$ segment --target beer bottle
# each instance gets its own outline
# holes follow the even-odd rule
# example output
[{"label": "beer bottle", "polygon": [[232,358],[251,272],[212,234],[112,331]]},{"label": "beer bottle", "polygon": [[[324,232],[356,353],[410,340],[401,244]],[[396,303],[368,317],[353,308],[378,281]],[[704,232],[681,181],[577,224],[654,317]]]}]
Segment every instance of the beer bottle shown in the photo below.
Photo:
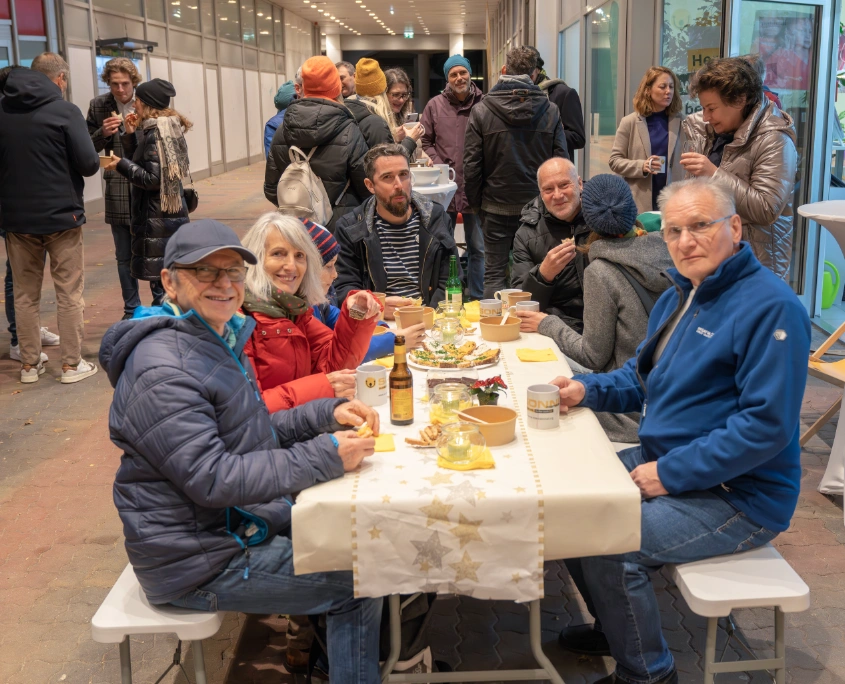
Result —
[{"label": "beer bottle", "polygon": [[413,423],[413,379],[406,362],[406,343],[403,335],[395,335],[394,365],[389,375],[390,415],[392,425],[409,425]]},{"label": "beer bottle", "polygon": [[453,255],[450,258],[449,276],[446,283],[446,302],[456,302],[458,305],[462,304],[462,284],[458,275],[457,257]]}]

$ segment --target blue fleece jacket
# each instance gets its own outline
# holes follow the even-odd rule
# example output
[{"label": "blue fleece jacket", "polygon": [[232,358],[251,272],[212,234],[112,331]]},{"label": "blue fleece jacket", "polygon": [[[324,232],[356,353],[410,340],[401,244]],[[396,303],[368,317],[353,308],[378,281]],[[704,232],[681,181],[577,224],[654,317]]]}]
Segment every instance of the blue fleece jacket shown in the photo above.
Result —
[{"label": "blue fleece jacket", "polygon": [[810,324],[807,313],[791,289],[757,260],[746,242],[698,287],[691,305],[678,324],[657,364],[652,357],[664,329],[692,292],[692,283],[672,268],[668,273],[674,285],[657,300],[649,320],[648,334],[634,358],[612,373],[574,376],[587,388],[583,405],[598,411],[641,412],[639,435],[645,459],[657,462],[658,477],[671,495],[710,489],[758,524],[778,533],[787,528],[797,503],[800,480],[799,415],[807,377],[807,361],[810,344]]},{"label": "blue fleece jacket", "polygon": [[[388,356],[394,352],[394,348],[395,336],[391,331],[377,336],[373,336],[366,354],[362,362],[365,363],[381,357]],[[321,306],[315,305],[313,307],[314,317],[333,330],[340,314],[340,309],[330,304],[325,304]],[[385,325],[383,322],[379,325]]]}]

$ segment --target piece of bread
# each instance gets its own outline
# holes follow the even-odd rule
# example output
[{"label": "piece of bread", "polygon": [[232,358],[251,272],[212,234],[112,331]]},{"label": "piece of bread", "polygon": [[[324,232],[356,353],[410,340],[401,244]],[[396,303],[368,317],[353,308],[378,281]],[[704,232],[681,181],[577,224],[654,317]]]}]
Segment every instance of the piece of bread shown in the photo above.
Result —
[{"label": "piece of bread", "polygon": [[114,110],[111,114],[112,119],[113,118],[117,118],[123,121],[123,115],[115,111]]},{"label": "piece of bread", "polygon": [[406,437],[404,441],[408,444],[414,446],[422,447],[431,446],[428,442],[412,438]]},{"label": "piece of bread", "polygon": [[373,433],[372,429],[365,422],[357,431],[358,437],[365,438],[372,437]]}]

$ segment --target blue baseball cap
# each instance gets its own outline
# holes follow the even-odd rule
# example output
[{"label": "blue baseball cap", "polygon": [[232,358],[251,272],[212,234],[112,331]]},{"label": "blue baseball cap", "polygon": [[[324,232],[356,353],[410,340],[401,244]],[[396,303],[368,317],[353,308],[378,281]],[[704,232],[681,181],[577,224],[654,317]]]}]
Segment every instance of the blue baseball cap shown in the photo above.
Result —
[{"label": "blue baseball cap", "polygon": [[240,254],[246,262],[253,265],[257,265],[257,258],[253,252],[242,246],[238,237],[233,230],[221,222],[211,219],[200,219],[182,225],[169,239],[166,246],[163,262],[163,267],[169,269],[174,263],[185,264],[194,264],[211,254],[218,251],[230,249]]}]

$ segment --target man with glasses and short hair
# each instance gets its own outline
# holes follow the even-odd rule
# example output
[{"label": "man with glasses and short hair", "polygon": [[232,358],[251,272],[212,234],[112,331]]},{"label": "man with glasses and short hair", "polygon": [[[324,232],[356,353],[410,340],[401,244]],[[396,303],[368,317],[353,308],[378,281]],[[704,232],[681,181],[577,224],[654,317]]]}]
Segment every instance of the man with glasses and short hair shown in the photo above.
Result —
[{"label": "man with glasses and short hair", "polygon": [[711,179],[694,179],[668,185],[659,196],[664,238],[676,268],[667,271],[673,285],[658,300],[649,319],[648,333],[635,358],[611,373],[555,378],[561,394],[561,410],[576,406],[619,413],[640,411],[639,446],[618,454],[642,494],[640,551],[571,560],[566,563],[596,623],[564,629],[559,642],[567,650],[590,655],[613,655],[617,670],[600,682],[677,683],[675,664],[661,631],[659,607],[648,574],[666,563],[684,563],[738,552],[763,545],[788,528],[797,503],[800,481],[799,415],[807,376],[810,330],[808,314],[788,285],[757,261],[750,245],[742,240],[742,225],[731,190]]},{"label": "man with glasses and short hair", "polygon": [[294,493],[353,470],[374,451],[375,440],[348,429],[367,423],[378,436],[379,414],[360,402],[343,399],[317,399],[302,406],[270,415],[261,397],[253,369],[243,349],[256,323],[238,312],[244,301],[245,261],[254,266],[258,261],[229,227],[208,218],[182,225],[167,242],[161,276],[168,298],[163,306],[139,310],[133,319],[116,323],[104,336],[99,358],[115,390],[109,417],[110,438],[123,453],[112,493],[123,524],[126,550],[147,599],[154,605],[172,604],[192,610],[328,614],[328,654],[333,682],[378,684],[378,647],[382,599],[354,599],[351,571],[294,575],[291,533],[291,507]]},{"label": "man with glasses and short hair", "polygon": [[[109,92],[93,98],[90,103],[86,121],[89,133],[96,149],[101,155],[108,156],[125,157],[120,137],[124,133],[123,122],[126,115],[134,112],[135,88],[142,80],[134,63],[128,58],[119,57],[107,61],[100,79],[109,86]],[[131,248],[129,184],[125,177],[115,171],[106,170],[103,174],[105,182],[105,222],[110,225],[115,247],[115,255],[124,307],[124,319],[131,318],[135,309],[141,305],[138,280],[132,277],[130,271]],[[154,279],[150,284],[154,305],[159,304],[164,294],[160,281]]]}]

